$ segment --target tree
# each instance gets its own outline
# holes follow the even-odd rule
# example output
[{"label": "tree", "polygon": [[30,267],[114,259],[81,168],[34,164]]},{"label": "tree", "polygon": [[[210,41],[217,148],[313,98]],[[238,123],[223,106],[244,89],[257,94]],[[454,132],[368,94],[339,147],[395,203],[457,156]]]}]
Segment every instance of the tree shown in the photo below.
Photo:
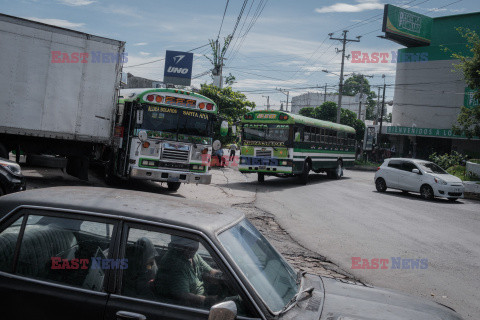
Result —
[{"label": "tree", "polygon": [[[337,108],[337,104],[335,102],[327,101],[322,104],[322,105],[315,108],[309,107],[302,108],[300,111],[301,115],[307,116],[318,119],[332,122],[336,121]],[[341,108],[341,112],[340,123],[346,125],[353,127],[356,131],[356,140],[360,141],[363,139],[365,130],[365,125],[363,121],[359,120],[354,112],[346,109]]]},{"label": "tree", "polygon": [[315,108],[313,107],[305,107],[301,109],[299,113],[300,115],[312,118],[315,118],[314,112],[315,114]]},{"label": "tree", "polygon": [[[202,84],[198,93],[212,99],[217,104],[219,112],[219,116],[228,121],[230,125],[235,123],[242,119],[245,114],[255,108],[255,103],[247,100],[246,96],[239,92],[233,91],[231,87],[222,88],[222,89],[212,85]],[[219,134],[220,121],[218,121],[215,130],[216,134],[215,139],[219,139],[223,144],[228,143],[233,141],[234,137],[229,136],[225,137],[221,137]]]},{"label": "tree", "polygon": [[[466,47],[471,53],[471,55],[465,55],[461,53],[453,53],[452,56],[456,59],[460,60],[460,63],[455,65],[455,68],[463,73],[466,83],[472,89],[477,91],[473,94],[475,99],[480,100],[480,37],[476,32],[469,29],[457,28],[457,30],[467,41]],[[463,132],[467,137],[480,136],[480,106],[476,106],[472,108],[467,108],[463,106],[457,119],[458,125],[453,125],[453,130],[455,134],[460,134]]]},{"label": "tree", "polygon": [[347,79],[344,84],[343,91],[343,95],[353,96],[359,93],[364,93],[367,97],[366,104],[365,109],[366,107],[366,120],[375,120],[374,108],[375,109],[376,102],[375,100],[377,97],[376,92],[372,91],[368,80],[364,75],[360,74],[355,74],[355,73]]}]

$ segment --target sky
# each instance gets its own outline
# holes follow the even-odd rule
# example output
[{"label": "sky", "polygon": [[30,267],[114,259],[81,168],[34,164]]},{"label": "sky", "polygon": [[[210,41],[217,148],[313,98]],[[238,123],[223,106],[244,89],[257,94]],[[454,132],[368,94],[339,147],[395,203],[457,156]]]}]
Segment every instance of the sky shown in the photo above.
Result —
[{"label": "sky", "polygon": [[[163,80],[165,50],[188,51],[194,49],[193,76],[201,76],[191,80],[194,87],[213,82],[210,75],[205,73],[213,67],[205,55],[211,55],[209,40],[221,41],[235,30],[232,41],[225,56],[224,76],[231,73],[237,79],[232,88],[245,94],[249,100],[254,101],[259,109],[265,108],[268,96],[272,109],[278,109],[287,99],[286,90],[290,98],[306,92],[324,92],[325,83],[329,93],[337,92],[341,62],[341,42],[329,39],[329,33],[333,33],[332,37],[341,38],[343,30],[348,30],[347,38],[355,40],[361,35],[360,42],[347,42],[345,53],[350,56],[352,51],[387,53],[398,50],[401,46],[391,41],[380,38],[385,4],[393,4],[432,17],[467,13],[479,11],[478,0],[392,0],[386,3],[379,0],[325,0],[321,1],[305,0],[294,1],[288,0],[178,0],[174,1],[154,0],[147,1],[103,0],[1,0],[0,12],[126,42],[127,61],[123,67],[124,72],[159,81]],[[395,63],[353,63],[351,58],[345,60],[345,75],[355,72],[371,76],[370,84],[375,86],[395,84]],[[388,87],[386,94],[387,101],[393,99],[394,90]]]}]

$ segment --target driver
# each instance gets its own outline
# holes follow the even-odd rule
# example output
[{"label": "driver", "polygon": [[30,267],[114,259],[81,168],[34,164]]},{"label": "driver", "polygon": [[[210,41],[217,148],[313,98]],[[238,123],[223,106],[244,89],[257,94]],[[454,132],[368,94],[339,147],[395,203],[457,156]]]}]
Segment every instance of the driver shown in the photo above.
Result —
[{"label": "driver", "polygon": [[163,297],[177,300],[186,305],[198,307],[204,307],[208,308],[218,300],[218,296],[207,296],[204,285],[203,276],[219,276],[222,272],[212,268],[205,262],[201,256],[196,253],[199,247],[199,242],[194,240],[172,235],[168,251],[162,259],[160,263],[160,267],[155,282],[155,286],[157,294]]}]

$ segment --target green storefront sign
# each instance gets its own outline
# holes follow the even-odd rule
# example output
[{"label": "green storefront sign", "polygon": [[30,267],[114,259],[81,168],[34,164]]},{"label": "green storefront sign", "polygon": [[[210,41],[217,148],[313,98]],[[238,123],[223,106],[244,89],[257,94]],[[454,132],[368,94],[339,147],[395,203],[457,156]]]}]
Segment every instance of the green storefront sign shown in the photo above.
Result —
[{"label": "green storefront sign", "polygon": [[474,108],[480,105],[480,101],[477,99],[475,99],[474,95],[477,91],[478,90],[474,90],[468,87],[465,88],[464,102],[464,106],[467,108]]},{"label": "green storefront sign", "polygon": [[[466,139],[466,136],[464,134],[460,135],[455,135],[451,129],[424,128],[409,127],[393,126],[388,126],[387,129],[387,134],[405,135],[414,136],[427,136],[431,137],[450,138],[461,138]],[[479,139],[477,136],[472,139]]]},{"label": "green storefront sign", "polygon": [[393,5],[388,4],[385,5],[384,16],[382,31],[386,33],[386,37],[402,44],[406,46],[429,45],[431,41],[431,36],[433,21],[433,19],[427,16],[416,13]]}]

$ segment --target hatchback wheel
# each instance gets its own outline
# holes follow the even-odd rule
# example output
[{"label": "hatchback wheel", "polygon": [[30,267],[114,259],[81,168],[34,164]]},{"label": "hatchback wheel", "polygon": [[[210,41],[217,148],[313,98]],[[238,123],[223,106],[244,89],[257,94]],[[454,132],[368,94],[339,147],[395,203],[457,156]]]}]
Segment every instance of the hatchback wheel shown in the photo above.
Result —
[{"label": "hatchback wheel", "polygon": [[378,192],[385,192],[387,190],[387,186],[385,180],[383,178],[379,178],[375,181],[375,185]]},{"label": "hatchback wheel", "polygon": [[180,182],[167,182],[167,187],[169,191],[176,191],[180,188],[181,184]]},{"label": "hatchback wheel", "polygon": [[434,197],[434,193],[432,188],[428,185],[423,185],[420,190],[421,197],[427,200],[432,200]]}]

